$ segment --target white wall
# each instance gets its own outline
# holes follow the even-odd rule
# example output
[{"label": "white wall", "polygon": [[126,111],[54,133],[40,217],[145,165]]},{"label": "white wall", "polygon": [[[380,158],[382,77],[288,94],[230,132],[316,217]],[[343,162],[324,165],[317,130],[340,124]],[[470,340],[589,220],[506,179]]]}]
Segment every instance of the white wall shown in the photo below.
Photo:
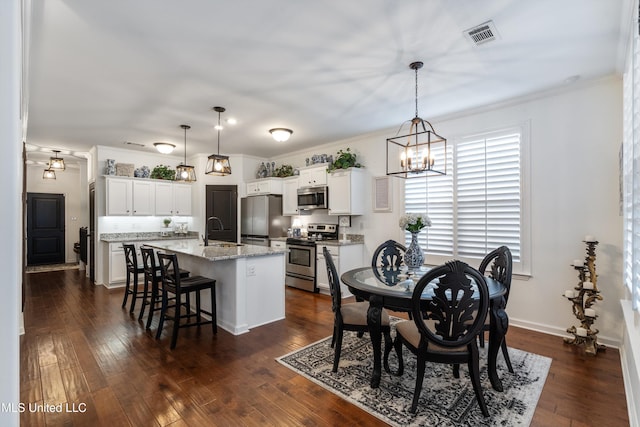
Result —
[{"label": "white wall", "polygon": [[[531,131],[529,168],[530,172],[531,260],[531,276],[528,280],[514,279],[507,311],[513,324],[565,336],[565,328],[578,323],[573,315],[570,303],[561,296],[564,290],[572,287],[579,281],[571,265],[571,261],[585,257],[584,235],[590,234],[598,237],[597,260],[598,284],[604,299],[595,305],[600,316],[594,324],[600,331],[600,341],[609,345],[619,345],[621,338],[622,313],[618,302],[623,296],[621,268],[622,262],[622,219],[619,214],[618,153],[622,139],[622,96],[621,81],[613,77],[558,91],[551,92],[497,106],[492,106],[432,122],[437,132],[451,140],[457,136],[529,122]],[[370,176],[385,176],[385,138],[395,135],[396,128],[273,159],[279,164],[287,163],[297,167],[304,166],[304,159],[312,154],[333,154],[348,147],[357,154]],[[365,247],[368,258],[378,244],[390,238],[403,240],[403,233],[397,225],[402,209],[402,180],[394,178],[394,208],[392,213],[373,213],[352,218],[351,232],[365,234]],[[311,217],[302,217],[304,222],[329,219],[337,224],[337,219],[315,215]]]},{"label": "white wall", "polygon": [[[2,182],[2,202],[0,206],[0,234],[6,244],[0,259],[0,271],[2,271],[2,297],[0,301],[0,341],[2,348],[0,355],[0,403],[7,405],[17,405],[19,401],[19,336],[21,324],[21,303],[22,219],[22,131],[20,94],[21,80],[21,48],[20,25],[21,2],[17,0],[0,1],[0,55],[2,62],[0,69],[0,138],[2,142],[2,154],[6,164],[0,170],[0,182]],[[0,426],[19,426],[19,412],[0,411]]]},{"label": "white wall", "polygon": [[48,180],[42,179],[43,166],[29,165],[27,168],[27,192],[36,193],[44,193],[63,194],[65,197],[65,262],[72,263],[77,261],[77,257],[73,250],[74,243],[79,241],[79,227],[88,226],[88,209],[87,196],[88,188],[86,184],[86,179],[81,178],[81,168],[67,166],[65,171],[56,171],[56,180]]}]

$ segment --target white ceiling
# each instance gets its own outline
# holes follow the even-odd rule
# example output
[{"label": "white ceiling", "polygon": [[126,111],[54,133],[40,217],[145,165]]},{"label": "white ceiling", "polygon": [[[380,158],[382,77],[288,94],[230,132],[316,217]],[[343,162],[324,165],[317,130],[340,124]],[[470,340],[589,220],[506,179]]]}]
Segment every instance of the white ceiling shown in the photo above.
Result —
[{"label": "white ceiling", "polygon": [[[153,151],[153,142],[164,141],[176,144],[179,156],[184,152],[184,136],[180,123],[193,126],[187,135],[188,154],[217,152],[214,105],[227,107],[221,118],[236,117],[238,124],[221,132],[221,153],[269,157],[386,128],[394,128],[414,116],[414,73],[407,65],[418,60],[425,64],[419,75],[419,116],[428,119],[560,86],[572,75],[591,80],[621,71],[629,0],[374,0],[295,2],[289,0],[189,1],[161,0],[31,0],[30,40],[27,67],[28,125],[27,142],[32,146],[70,151],[87,151],[93,144]],[[492,19],[499,33],[499,40],[475,47],[462,31]],[[287,127],[295,131],[289,142],[276,143],[267,132],[272,127]],[[145,146],[124,145],[126,141]]]}]

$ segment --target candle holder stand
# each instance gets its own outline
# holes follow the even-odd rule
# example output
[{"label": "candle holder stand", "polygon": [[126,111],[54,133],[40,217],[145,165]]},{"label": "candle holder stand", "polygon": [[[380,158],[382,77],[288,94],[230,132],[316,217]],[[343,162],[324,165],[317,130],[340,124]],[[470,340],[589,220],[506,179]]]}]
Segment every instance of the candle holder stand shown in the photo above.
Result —
[{"label": "candle holder stand", "polygon": [[597,336],[599,332],[593,325],[597,316],[591,308],[594,303],[598,300],[604,300],[597,286],[597,277],[595,265],[596,256],[594,251],[599,241],[585,241],[586,245],[586,253],[585,262],[581,265],[574,265],[574,269],[578,272],[579,282],[574,288],[573,296],[565,294],[564,297],[568,299],[572,304],[573,315],[581,322],[579,327],[573,326],[569,327],[566,331],[574,336],[563,339],[565,343],[584,347],[586,353],[595,356],[598,350],[606,350],[605,346],[597,343]]}]

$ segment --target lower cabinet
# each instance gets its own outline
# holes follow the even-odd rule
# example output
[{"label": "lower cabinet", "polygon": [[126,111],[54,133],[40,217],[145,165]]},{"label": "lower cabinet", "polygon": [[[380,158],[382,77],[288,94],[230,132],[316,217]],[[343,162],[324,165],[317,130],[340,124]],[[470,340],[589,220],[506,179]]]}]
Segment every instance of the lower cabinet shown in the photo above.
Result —
[{"label": "lower cabinet", "polygon": [[[355,244],[342,246],[317,244],[316,267],[316,280],[319,291],[321,293],[330,295],[330,291],[325,258],[323,252],[325,246],[331,254],[333,260],[339,277],[345,271],[346,271],[364,266],[363,255],[364,244]],[[341,283],[341,289],[342,297],[345,298],[352,295],[344,284]]]},{"label": "lower cabinet", "polygon": [[270,246],[271,248],[280,249],[286,249],[286,241],[282,240],[271,240],[270,242]]}]

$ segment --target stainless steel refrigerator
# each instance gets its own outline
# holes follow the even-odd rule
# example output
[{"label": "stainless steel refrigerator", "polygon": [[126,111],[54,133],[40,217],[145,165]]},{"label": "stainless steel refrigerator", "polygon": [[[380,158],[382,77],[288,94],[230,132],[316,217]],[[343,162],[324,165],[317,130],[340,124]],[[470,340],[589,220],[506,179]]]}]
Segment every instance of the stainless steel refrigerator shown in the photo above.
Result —
[{"label": "stainless steel refrigerator", "polygon": [[290,217],[282,215],[282,195],[259,195],[246,197],[241,199],[241,243],[265,246],[270,244],[269,239],[275,237],[285,237],[290,226]]}]

